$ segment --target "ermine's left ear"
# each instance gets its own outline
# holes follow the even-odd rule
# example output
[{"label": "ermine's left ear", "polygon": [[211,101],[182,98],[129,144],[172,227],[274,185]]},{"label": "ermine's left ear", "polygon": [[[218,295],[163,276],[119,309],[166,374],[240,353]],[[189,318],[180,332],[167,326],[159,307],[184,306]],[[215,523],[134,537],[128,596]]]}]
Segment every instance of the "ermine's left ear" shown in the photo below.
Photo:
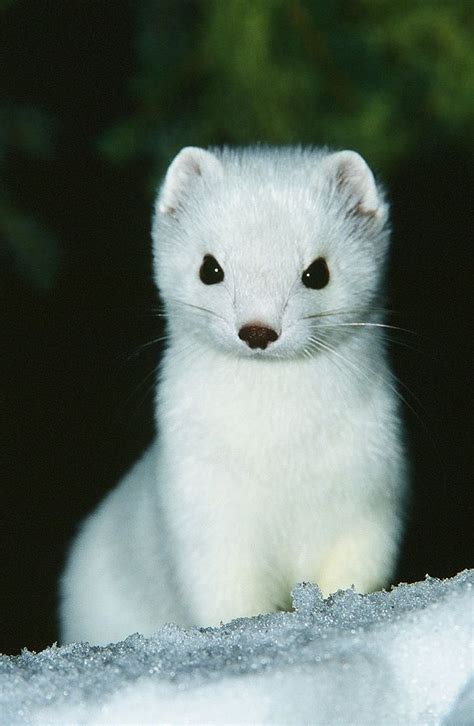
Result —
[{"label": "ermine's left ear", "polygon": [[386,213],[386,206],[378,191],[373,174],[364,159],[357,152],[346,150],[340,152],[336,152],[328,156],[326,160],[326,166],[328,173],[333,174],[337,185],[341,192],[345,194],[351,206],[350,211],[356,215],[375,217],[383,217]]},{"label": "ermine's left ear", "polygon": [[159,194],[157,208],[161,214],[173,214],[185,201],[187,193],[192,190],[194,184],[207,175],[221,174],[222,168],[221,163],[213,153],[197,147],[184,147],[177,155],[169,167],[162,187]]}]

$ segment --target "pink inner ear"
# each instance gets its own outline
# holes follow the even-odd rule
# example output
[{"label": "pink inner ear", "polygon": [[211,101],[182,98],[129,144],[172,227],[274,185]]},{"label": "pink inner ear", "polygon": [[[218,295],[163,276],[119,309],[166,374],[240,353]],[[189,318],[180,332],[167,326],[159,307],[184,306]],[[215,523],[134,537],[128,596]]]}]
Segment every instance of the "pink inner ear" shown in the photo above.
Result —
[{"label": "pink inner ear", "polygon": [[212,153],[199,148],[191,147],[186,147],[180,151],[170,166],[167,173],[162,191],[159,209],[161,213],[172,215],[176,213],[180,207],[186,188],[193,183],[193,178],[199,178],[204,176],[208,173],[213,174],[219,173],[221,168],[220,163]]},{"label": "pink inner ear", "polygon": [[347,158],[340,162],[336,175],[337,184],[339,188],[349,193],[355,202],[349,211],[350,214],[361,216],[376,217],[378,209],[378,202],[374,179],[370,170],[361,158],[356,160]]},{"label": "pink inner ear", "polygon": [[359,201],[351,208],[350,213],[357,216],[376,217],[377,213],[377,209],[368,209],[364,207],[361,201]]},{"label": "pink inner ear", "polygon": [[196,159],[192,159],[190,163],[190,170],[188,171],[191,171],[197,175],[200,176],[202,175],[202,172],[200,163]]}]

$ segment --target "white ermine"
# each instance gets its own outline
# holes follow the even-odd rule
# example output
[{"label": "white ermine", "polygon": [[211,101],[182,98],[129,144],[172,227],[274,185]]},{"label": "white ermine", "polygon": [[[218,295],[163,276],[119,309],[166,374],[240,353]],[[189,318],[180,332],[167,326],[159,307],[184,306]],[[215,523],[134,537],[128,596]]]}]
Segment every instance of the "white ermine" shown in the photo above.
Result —
[{"label": "white ermine", "polygon": [[99,644],[121,639],[135,631],[150,635],[166,622],[210,626],[237,617],[290,608],[290,590],[299,580],[317,583],[325,595],[352,585],[363,593],[386,586],[393,575],[402,528],[406,472],[396,391],[387,361],[382,309],[384,273],[389,238],[387,201],[364,160],[356,152],[298,148],[203,149],[188,147],[173,160],[157,197],[153,229],[155,275],[167,315],[167,345],[161,365],[156,398],[157,437],[151,447],[85,522],[73,544],[62,581],[60,614],[63,641],[87,640]]}]

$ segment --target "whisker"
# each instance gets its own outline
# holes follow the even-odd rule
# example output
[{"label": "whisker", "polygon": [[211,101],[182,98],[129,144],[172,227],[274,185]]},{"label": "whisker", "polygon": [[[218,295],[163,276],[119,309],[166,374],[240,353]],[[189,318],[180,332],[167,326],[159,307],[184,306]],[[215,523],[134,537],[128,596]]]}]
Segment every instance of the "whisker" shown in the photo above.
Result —
[{"label": "whisker", "polygon": [[418,354],[422,354],[425,352],[422,348],[413,345],[404,341],[400,340],[393,336],[381,333],[381,338],[385,341],[391,345],[393,344],[407,349]]},{"label": "whisker", "polygon": [[413,345],[392,335],[384,334],[384,331],[391,331],[403,333],[419,337],[422,337],[417,331],[393,325],[379,323],[359,322],[353,322],[349,323],[339,323],[318,325],[316,330],[329,329],[336,329],[340,327],[360,327],[380,331],[381,338],[391,344],[394,344],[420,354],[424,354],[425,352],[421,347]]},{"label": "whisker", "polygon": [[145,349],[151,346],[167,340],[170,338],[169,334],[165,334],[161,336],[139,345],[134,348],[133,351],[127,354],[125,352],[118,355],[113,359],[113,363],[118,363],[122,366],[124,366],[130,361],[135,358]]},{"label": "whisker", "polygon": [[177,303],[205,313],[213,315],[222,320],[226,322],[225,318],[214,311],[213,310],[184,301],[177,298],[168,298],[172,301]]},{"label": "whisker", "polygon": [[170,335],[169,334],[165,334],[165,335],[159,337],[140,345],[137,347],[135,352],[140,352],[144,349],[157,344],[166,340],[170,339]]},{"label": "whisker", "polygon": [[[349,365],[367,380],[371,382],[372,378],[364,371],[382,380],[409,409],[413,414],[427,434],[431,437],[430,433],[425,423],[414,407],[410,403],[401,393],[395,385],[382,376],[369,366],[365,365],[365,371],[353,361],[347,357],[343,356],[325,341],[311,336],[310,339],[315,341],[323,348],[338,358],[346,364]],[[392,372],[387,370],[386,373],[400,386],[407,392],[420,407],[422,410],[426,410],[415,394]]]},{"label": "whisker", "polygon": [[[128,395],[125,400],[125,404],[129,404],[132,399],[149,380],[151,376],[157,373],[159,365],[155,365],[157,366],[153,366],[152,370],[148,372],[145,376],[133,389]],[[152,387],[150,386],[146,392],[145,398],[142,399],[140,405],[142,404]]]},{"label": "whisker", "polygon": [[[156,387],[156,379],[151,384],[147,386],[145,391],[136,405],[131,415],[133,419],[138,413],[150,394],[150,393],[154,391]],[[129,403],[134,396],[138,394],[139,391],[145,384],[149,380],[152,375],[157,376],[159,368],[159,364],[150,371],[140,383],[132,392],[126,399],[126,403]]]},{"label": "whisker", "polygon": [[[156,380],[160,367],[160,362],[152,368],[152,369],[140,382],[127,397],[126,403],[129,403],[134,396],[136,396],[143,387],[149,380],[151,376],[156,376],[152,383],[148,385],[144,393],[136,405],[134,410],[132,416],[136,416],[139,411],[150,394],[156,390]],[[193,345],[193,341],[188,340],[185,345],[181,347],[179,353],[181,363],[182,361],[187,359],[192,351]]]},{"label": "whisker", "polygon": [[[319,338],[313,337],[315,336],[310,336],[309,340],[313,343],[313,350],[329,352],[333,353],[334,349],[330,347],[323,341]],[[343,355],[337,354],[336,358],[334,362],[344,374],[347,376],[350,371],[348,372],[347,361]],[[345,365],[341,365],[341,360],[342,362]],[[360,371],[362,374],[364,372]]]},{"label": "whisker", "polygon": [[300,319],[306,319],[326,317],[340,315],[356,315],[364,313],[366,314],[371,313],[378,313],[387,315],[392,314],[396,314],[396,311],[391,310],[383,307],[374,306],[368,307],[364,307],[347,309],[343,308],[328,310],[304,316]]},{"label": "whisker", "polygon": [[381,323],[361,322],[349,322],[345,323],[341,323],[329,324],[318,325],[318,329],[325,328],[352,327],[377,328],[381,328],[403,332],[413,335],[419,336],[419,333],[410,329],[405,328],[388,324]]},{"label": "whisker", "polygon": [[311,340],[319,346],[319,348],[333,354],[335,356],[346,365],[350,365],[367,380],[370,380],[369,376],[355,363],[335,350],[334,347],[327,343],[327,342],[313,336],[310,336],[310,340]]}]

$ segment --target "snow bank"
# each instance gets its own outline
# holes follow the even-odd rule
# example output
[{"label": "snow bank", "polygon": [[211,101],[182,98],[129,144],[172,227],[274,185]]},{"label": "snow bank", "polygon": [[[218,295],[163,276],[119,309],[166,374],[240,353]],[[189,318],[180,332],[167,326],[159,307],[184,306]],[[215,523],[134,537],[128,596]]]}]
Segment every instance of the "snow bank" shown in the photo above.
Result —
[{"label": "snow bank", "polygon": [[293,592],[294,612],[239,619],[215,629],[187,629],[167,624],[151,639],[134,634],[122,642],[102,648],[81,644],[49,648],[36,655],[25,650],[20,656],[0,658],[0,724],[117,724],[121,723],[212,724],[319,724],[323,725],[382,724],[464,726],[474,723],[473,598],[474,569],[444,581],[429,578],[415,585],[400,585],[391,591],[362,596],[348,589],[323,600],[314,585],[298,585]]}]

